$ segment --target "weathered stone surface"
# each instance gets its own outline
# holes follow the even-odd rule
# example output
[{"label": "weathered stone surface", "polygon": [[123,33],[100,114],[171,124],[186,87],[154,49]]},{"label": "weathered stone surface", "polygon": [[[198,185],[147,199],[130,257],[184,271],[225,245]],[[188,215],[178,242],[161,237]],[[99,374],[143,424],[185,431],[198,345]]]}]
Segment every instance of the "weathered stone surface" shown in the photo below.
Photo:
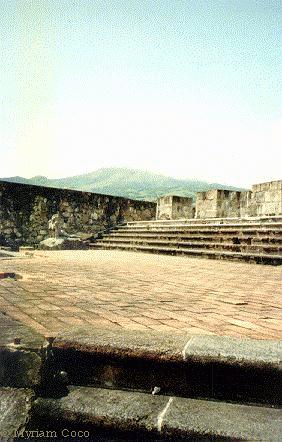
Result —
[{"label": "weathered stone surface", "polygon": [[236,217],[240,217],[240,202],[241,192],[217,189],[216,189],[205,192],[198,192],[196,200],[196,218]]},{"label": "weathered stone surface", "polygon": [[168,436],[190,438],[206,438],[211,441],[214,438],[228,438],[228,440],[282,441],[282,411],[278,409],[217,402],[179,398],[174,398],[171,403],[164,417],[162,427],[162,436]]},{"label": "weathered stone surface", "polygon": [[36,352],[28,350],[28,351],[20,349],[6,348],[0,348],[0,385],[4,386],[28,388],[34,387],[40,383],[40,373],[42,362],[41,356]]},{"label": "weathered stone surface", "polygon": [[137,358],[144,357],[142,358],[172,361],[183,361],[183,350],[190,337],[187,333],[176,334],[162,333],[155,332],[151,330],[145,331],[123,330],[97,329],[93,330],[90,326],[76,327],[68,329],[58,335],[54,344],[54,348],[66,348],[92,352],[102,355]]},{"label": "weathered stone surface", "polygon": [[75,249],[77,250],[82,249],[86,249],[87,247],[85,243],[78,238],[74,238],[68,237],[70,238],[48,238],[40,242],[38,247],[39,249],[50,250],[71,250]]},{"label": "weathered stone surface", "polygon": [[172,437],[175,441],[179,438],[190,439],[210,440],[214,438],[233,440],[243,440],[280,441],[282,437],[281,427],[281,410],[272,408],[230,404],[222,402],[216,402],[147,394],[134,392],[84,387],[71,387],[69,395],[60,399],[36,399],[34,408],[35,414],[49,422],[62,422],[70,428],[75,424],[86,425],[88,429],[93,429],[93,437],[97,429],[120,431],[126,432],[135,436],[141,432],[156,438]]},{"label": "weathered stone surface", "polygon": [[157,396],[144,394],[137,392],[128,392],[116,390],[82,387],[70,387],[69,395],[60,399],[44,399],[38,398],[35,402],[35,414],[50,419],[64,420],[70,424],[77,422],[104,428],[111,428],[117,431],[128,431],[136,432],[142,430],[153,431],[157,431],[157,417],[166,405],[168,398],[164,396]]},{"label": "weathered stone surface", "polygon": [[198,192],[196,199],[196,217],[202,219],[206,218],[233,217],[256,216],[275,216],[282,215],[282,181],[274,181],[266,183],[253,185],[251,191],[241,191],[241,192],[218,189],[213,189],[206,192]]},{"label": "weathered stone surface", "polygon": [[252,200],[253,210],[255,210],[256,214],[260,216],[265,215],[269,215],[282,214],[282,180],[280,181],[274,181],[260,184],[256,184],[252,186]]},{"label": "weathered stone surface", "polygon": [[29,417],[32,404],[32,400],[34,395],[33,391],[28,389],[0,388],[0,440],[5,441],[10,440],[20,435],[24,429]]},{"label": "weathered stone surface", "polygon": [[4,386],[30,388],[40,383],[40,373],[42,361],[41,360],[40,349],[45,339],[33,330],[15,321],[0,313],[0,385]]},{"label": "weathered stone surface", "polygon": [[156,219],[159,220],[181,219],[186,218],[193,218],[193,209],[192,205],[194,200],[192,198],[169,195],[158,198],[157,203],[157,210]]},{"label": "weathered stone surface", "polygon": [[[61,369],[68,372],[73,384],[100,386],[110,386],[114,388],[131,388],[149,392],[156,386],[160,387],[162,394],[198,397],[207,397],[220,399],[279,404],[281,399],[277,393],[282,387],[282,379],[279,361],[279,355],[281,346],[279,342],[270,341],[269,346],[267,341],[244,340],[220,337],[206,336],[199,336],[189,337],[184,333],[172,336],[161,334],[155,336],[151,333],[137,332],[124,332],[109,330],[104,331],[78,328],[62,333],[54,344],[57,359]],[[72,368],[77,366],[81,367],[79,374]]]},{"label": "weathered stone surface", "polygon": [[154,203],[85,192],[14,183],[0,181],[0,245],[11,245],[15,247],[24,244],[36,244],[49,236],[49,222],[54,215],[58,215],[61,221],[60,230],[65,232],[66,236],[78,232],[93,234],[124,221],[148,219],[155,218],[156,204]]},{"label": "weathered stone surface", "polygon": [[[0,350],[1,348],[22,349],[27,350],[29,349],[36,350],[40,349],[44,341],[44,337],[38,333],[34,330],[12,319],[0,312]],[[20,338],[20,346],[15,347],[13,343],[15,338]]]},{"label": "weathered stone surface", "polygon": [[187,360],[191,359],[212,360],[219,362],[227,362],[234,365],[238,364],[243,365],[263,366],[267,365],[276,368],[280,366],[282,358],[282,341],[267,341],[215,336],[194,336],[187,344],[184,351],[184,359]]}]

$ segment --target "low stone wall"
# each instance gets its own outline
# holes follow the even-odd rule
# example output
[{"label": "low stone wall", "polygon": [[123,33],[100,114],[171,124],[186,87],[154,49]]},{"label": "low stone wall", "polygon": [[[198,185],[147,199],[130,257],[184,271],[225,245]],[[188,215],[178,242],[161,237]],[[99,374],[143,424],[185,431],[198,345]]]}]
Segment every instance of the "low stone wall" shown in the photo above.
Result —
[{"label": "low stone wall", "polygon": [[20,244],[35,244],[49,236],[48,226],[51,218],[54,214],[59,214],[63,230],[68,234],[80,232],[88,234],[94,234],[124,221],[145,220],[155,219],[156,203],[140,201],[106,195],[63,189],[52,188],[23,184],[11,183],[0,181],[0,243],[6,240],[13,240]]},{"label": "low stone wall", "polygon": [[196,218],[200,218],[235,217],[258,216],[273,216],[282,215],[282,181],[273,181],[271,182],[253,185],[251,191],[234,191],[214,189],[206,192],[198,192],[196,199]]}]

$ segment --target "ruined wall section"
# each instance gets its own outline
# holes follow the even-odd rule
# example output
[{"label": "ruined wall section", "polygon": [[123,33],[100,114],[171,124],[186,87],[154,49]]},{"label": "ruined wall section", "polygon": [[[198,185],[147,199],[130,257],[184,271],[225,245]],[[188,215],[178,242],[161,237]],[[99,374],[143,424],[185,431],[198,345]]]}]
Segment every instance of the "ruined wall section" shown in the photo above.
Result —
[{"label": "ruined wall section", "polygon": [[48,227],[48,222],[55,213],[59,214],[63,224],[63,229],[67,234],[82,233],[93,234],[124,221],[145,220],[155,219],[156,203],[140,201],[105,195],[64,189],[50,188],[46,187],[0,181],[0,239],[10,239],[16,241],[20,244],[32,244],[37,243],[49,236]]},{"label": "ruined wall section", "polygon": [[198,192],[196,196],[196,215],[195,213],[196,218],[201,218],[201,219],[218,217],[217,216],[218,208],[218,190],[214,189],[204,192]]},{"label": "ruined wall section", "polygon": [[240,204],[241,192],[237,191],[222,190],[218,190],[217,193],[217,217],[240,217]]},{"label": "ruined wall section", "polygon": [[172,219],[172,196],[170,195],[166,195],[168,196],[164,196],[157,199],[157,206],[156,219],[159,220],[168,220]]},{"label": "ruined wall section", "polygon": [[267,216],[276,215],[282,215],[282,180],[278,181],[274,181],[260,184],[256,184],[252,186],[252,205],[254,210],[258,216],[262,216],[267,215]]},{"label": "ruined wall section", "polygon": [[233,191],[217,189],[210,190],[206,192],[198,192],[196,199],[196,217],[201,219],[208,218],[242,217],[263,216],[275,216],[282,215],[282,181],[273,181],[271,182],[253,185],[251,191]]},{"label": "ruined wall section", "polygon": [[182,197],[174,195],[169,195],[158,198],[157,203],[157,210],[156,219],[159,220],[182,219],[186,219],[193,218],[193,199],[188,197]]},{"label": "ruined wall section", "polygon": [[219,189],[214,189],[206,192],[198,192],[196,199],[196,218],[204,219],[205,218],[229,218],[238,217],[242,216],[241,211],[243,205],[243,211],[247,214],[249,210],[249,206],[250,202],[249,200],[251,192],[246,192],[234,191]]}]

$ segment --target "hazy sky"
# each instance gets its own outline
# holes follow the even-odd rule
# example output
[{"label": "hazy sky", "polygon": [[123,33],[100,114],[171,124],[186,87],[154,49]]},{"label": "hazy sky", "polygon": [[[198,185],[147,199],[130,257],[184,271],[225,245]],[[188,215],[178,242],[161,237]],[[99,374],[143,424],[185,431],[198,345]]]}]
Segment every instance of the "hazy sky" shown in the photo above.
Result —
[{"label": "hazy sky", "polygon": [[135,167],[183,178],[199,178],[220,182],[248,186],[252,183],[282,178],[282,93],[282,39],[281,0],[91,0],[0,0],[1,44],[1,117],[0,176],[22,175],[28,177],[41,174],[51,177],[60,177],[89,172],[101,167]]}]

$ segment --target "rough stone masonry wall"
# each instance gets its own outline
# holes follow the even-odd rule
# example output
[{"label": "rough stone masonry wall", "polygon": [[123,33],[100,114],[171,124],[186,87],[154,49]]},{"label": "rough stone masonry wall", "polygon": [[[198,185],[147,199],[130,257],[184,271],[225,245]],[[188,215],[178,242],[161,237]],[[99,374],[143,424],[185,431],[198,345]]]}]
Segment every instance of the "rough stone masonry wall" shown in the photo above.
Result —
[{"label": "rough stone masonry wall", "polygon": [[282,215],[282,181],[273,181],[268,183],[257,184],[252,186],[252,206],[254,210],[258,216],[269,215]]},{"label": "rough stone masonry wall", "polygon": [[156,219],[159,220],[182,219],[184,218],[188,219],[193,217],[193,205],[192,207],[193,202],[192,198],[187,197],[183,197],[172,195],[168,195],[163,197],[158,198],[157,203],[157,208]]},{"label": "rough stone masonry wall", "polygon": [[155,219],[156,203],[140,201],[106,195],[69,190],[36,186],[24,184],[10,183],[2,181],[0,185],[0,242],[7,239],[15,240],[20,244],[32,244],[37,243],[49,236],[48,227],[48,222],[54,214],[59,213],[63,223],[63,229],[68,235],[79,232],[91,234],[106,229],[124,221],[145,220]]},{"label": "rough stone masonry wall", "polygon": [[252,191],[234,191],[213,189],[206,192],[198,192],[196,199],[196,218],[204,219],[205,218],[236,217],[265,216],[273,216],[282,215],[282,181],[273,181],[266,183],[258,184],[252,186]]},{"label": "rough stone masonry wall", "polygon": [[198,192],[196,198],[196,215],[195,213],[196,218],[210,218],[217,217],[218,194],[218,190],[214,189],[204,192]]},{"label": "rough stone masonry wall", "polygon": [[224,190],[213,189],[206,192],[202,192],[197,194],[196,203],[196,217],[199,218],[228,217],[240,217],[240,192]]}]

